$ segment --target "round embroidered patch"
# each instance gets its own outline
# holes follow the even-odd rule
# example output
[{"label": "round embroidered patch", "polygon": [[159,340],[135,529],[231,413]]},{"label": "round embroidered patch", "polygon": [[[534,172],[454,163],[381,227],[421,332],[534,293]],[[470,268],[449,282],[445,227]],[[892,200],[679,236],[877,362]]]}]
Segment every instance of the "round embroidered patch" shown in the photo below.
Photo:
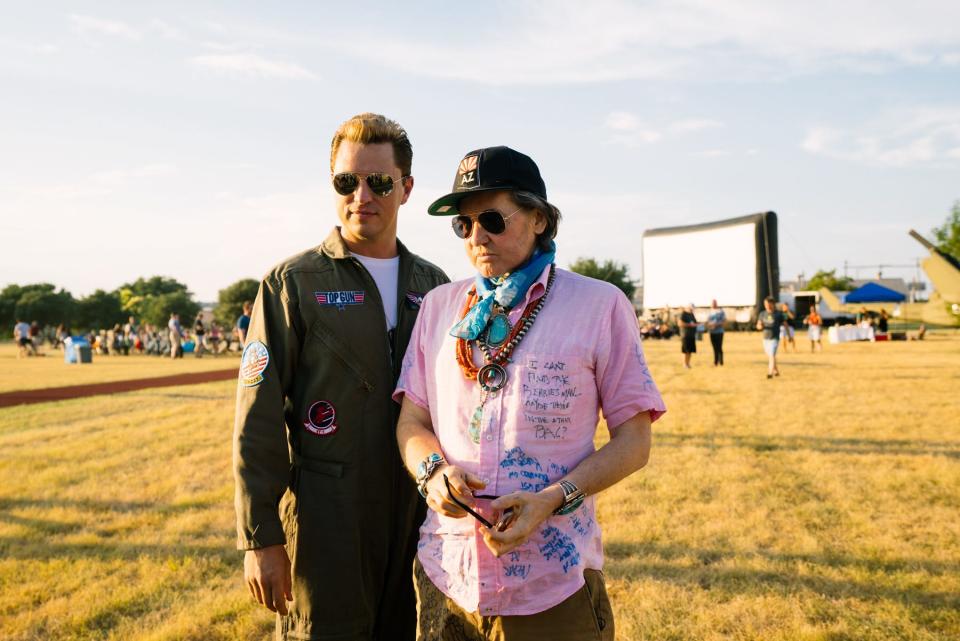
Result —
[{"label": "round embroidered patch", "polygon": [[247,387],[254,387],[259,385],[264,381],[263,373],[267,367],[269,362],[269,354],[266,345],[258,340],[247,344],[242,355],[240,367],[240,383]]},{"label": "round embroidered patch", "polygon": [[326,401],[317,401],[312,404],[308,410],[307,415],[307,420],[303,423],[306,430],[318,436],[328,436],[333,434],[337,431],[338,427],[335,422],[336,414],[334,406],[330,403]]}]

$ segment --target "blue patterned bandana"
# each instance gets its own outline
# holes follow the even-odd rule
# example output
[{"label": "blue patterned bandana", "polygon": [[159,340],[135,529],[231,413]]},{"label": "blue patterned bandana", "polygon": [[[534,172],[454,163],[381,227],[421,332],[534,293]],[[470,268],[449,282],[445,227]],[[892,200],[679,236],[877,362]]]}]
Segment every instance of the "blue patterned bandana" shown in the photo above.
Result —
[{"label": "blue patterned bandana", "polygon": [[523,299],[529,288],[537,279],[547,265],[554,262],[556,249],[555,243],[551,241],[550,251],[544,252],[537,248],[528,261],[504,278],[490,279],[477,274],[476,279],[476,287],[479,298],[478,302],[468,311],[464,318],[455,324],[449,332],[451,336],[468,340],[477,339],[486,327],[491,317],[494,303],[510,308]]}]

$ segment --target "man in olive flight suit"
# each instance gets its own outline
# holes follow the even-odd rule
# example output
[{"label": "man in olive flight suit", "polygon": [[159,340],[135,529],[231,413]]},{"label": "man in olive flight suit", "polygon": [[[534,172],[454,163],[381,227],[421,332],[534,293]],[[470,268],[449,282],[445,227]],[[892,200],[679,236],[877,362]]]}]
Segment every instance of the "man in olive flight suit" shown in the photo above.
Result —
[{"label": "man in olive flight suit", "polygon": [[245,579],[255,600],[278,613],[277,639],[394,640],[414,639],[416,618],[411,565],[425,508],[402,464],[394,437],[398,408],[391,398],[411,331],[425,292],[449,280],[440,269],[410,253],[396,238],[397,212],[412,192],[412,150],[404,130],[394,121],[368,112],[343,123],[333,138],[330,160],[340,225],[318,246],[280,263],[264,277],[255,302],[240,369],[234,439],[238,548],[245,551]]}]

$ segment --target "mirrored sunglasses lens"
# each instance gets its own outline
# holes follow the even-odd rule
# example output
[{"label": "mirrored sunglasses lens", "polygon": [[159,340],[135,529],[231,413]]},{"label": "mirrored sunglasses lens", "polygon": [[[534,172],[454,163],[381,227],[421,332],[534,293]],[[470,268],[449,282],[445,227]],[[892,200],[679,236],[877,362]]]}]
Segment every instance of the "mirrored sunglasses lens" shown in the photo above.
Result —
[{"label": "mirrored sunglasses lens", "polygon": [[394,178],[388,174],[382,173],[375,173],[367,176],[366,180],[371,190],[378,196],[385,196],[392,192],[394,184]]},{"label": "mirrored sunglasses lens", "polygon": [[486,231],[493,234],[501,234],[505,229],[505,221],[502,215],[497,210],[488,210],[479,214],[477,220]]},{"label": "mirrored sunglasses lens", "polygon": [[452,227],[454,232],[459,238],[463,239],[467,238],[470,234],[472,226],[472,222],[470,218],[465,216],[456,216],[451,222]]},{"label": "mirrored sunglasses lens", "polygon": [[355,191],[359,182],[358,178],[355,174],[349,173],[341,173],[335,175],[333,178],[333,185],[338,194],[343,195],[349,195]]}]

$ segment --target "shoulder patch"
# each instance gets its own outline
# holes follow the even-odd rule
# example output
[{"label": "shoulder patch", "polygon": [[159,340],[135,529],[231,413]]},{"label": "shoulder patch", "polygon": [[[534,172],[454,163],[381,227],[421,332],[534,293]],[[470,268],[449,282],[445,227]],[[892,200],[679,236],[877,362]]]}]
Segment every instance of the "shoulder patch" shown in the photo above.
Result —
[{"label": "shoulder patch", "polygon": [[253,341],[246,345],[242,354],[239,377],[240,377],[240,383],[246,387],[254,387],[260,385],[264,379],[263,373],[267,368],[269,361],[269,353],[265,344],[260,341]]}]

